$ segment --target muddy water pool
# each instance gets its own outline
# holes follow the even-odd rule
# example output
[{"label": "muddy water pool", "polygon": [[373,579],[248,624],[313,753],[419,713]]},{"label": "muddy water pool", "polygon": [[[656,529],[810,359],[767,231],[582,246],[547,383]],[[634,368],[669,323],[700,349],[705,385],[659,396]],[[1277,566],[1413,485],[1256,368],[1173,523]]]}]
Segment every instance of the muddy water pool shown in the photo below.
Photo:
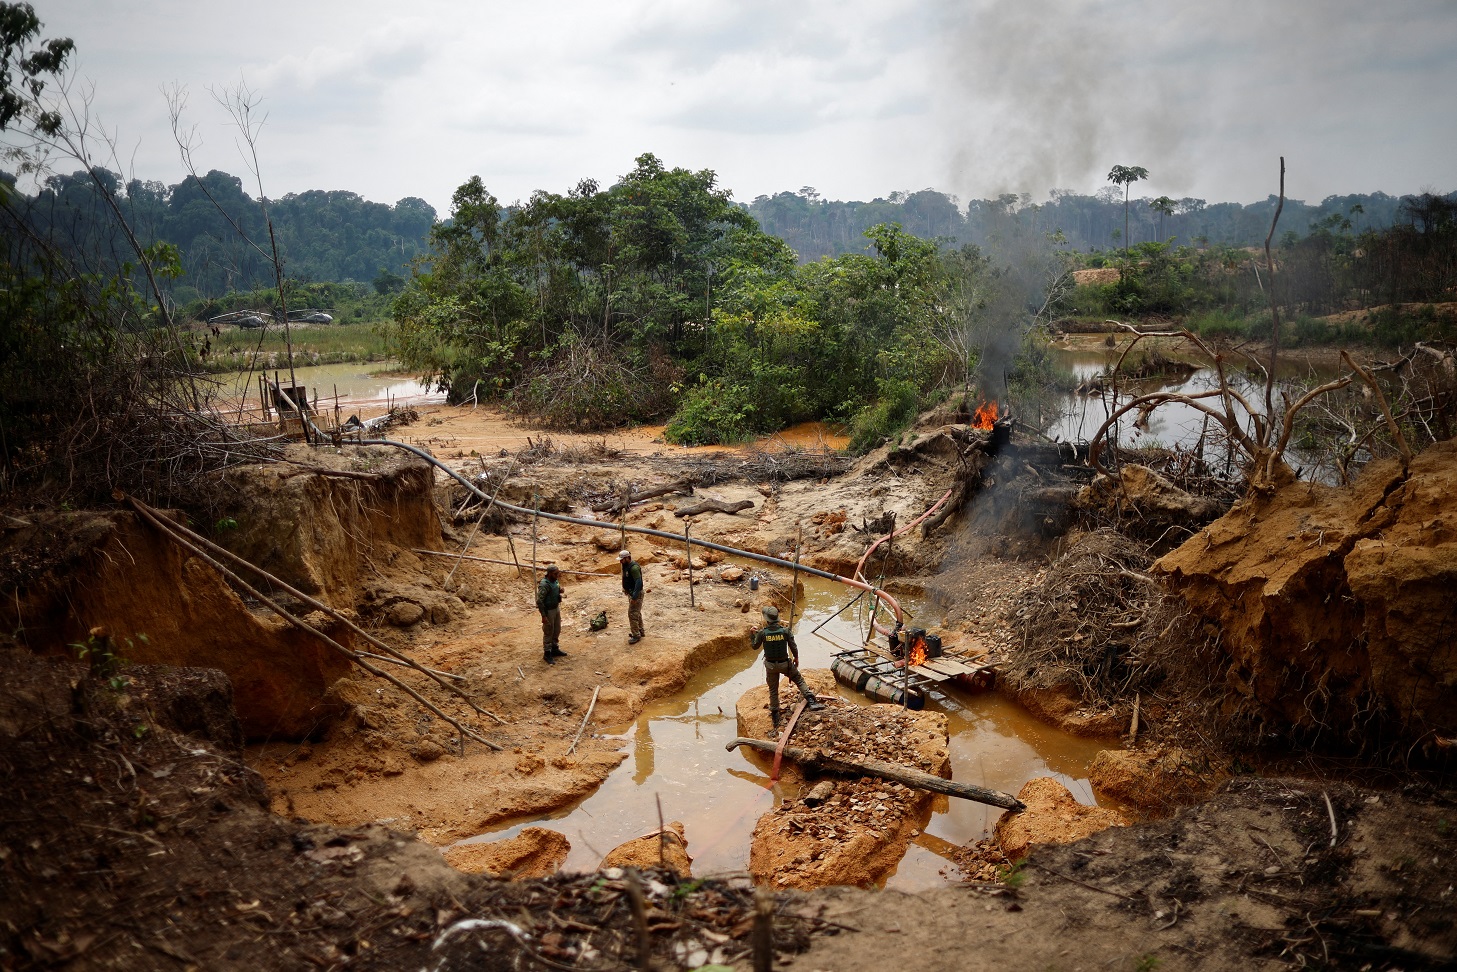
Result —
[{"label": "muddy water pool", "polygon": [[[1238,454],[1230,455],[1218,423],[1190,405],[1174,402],[1161,405],[1141,420],[1136,410],[1119,417],[1116,438],[1123,446],[1197,449],[1202,438],[1205,457],[1214,468],[1227,476],[1240,465]],[[1172,378],[1121,382],[1116,402],[1111,391],[1082,395],[1071,393],[1062,396],[1060,415],[1045,432],[1056,441],[1086,444],[1118,406],[1131,398],[1154,392],[1194,395],[1220,388],[1218,375],[1213,367],[1205,363],[1192,372]],[[1081,382],[1105,373],[1118,362],[1126,342],[1107,348],[1100,339],[1095,343],[1077,340],[1055,350],[1055,359]],[[1328,364],[1316,365],[1296,351],[1281,359],[1276,392],[1294,399],[1306,388],[1336,376],[1339,372]],[[1226,369],[1230,387],[1258,409],[1264,398],[1264,380],[1232,365]],[[1297,464],[1305,468],[1307,477],[1329,482],[1332,471],[1321,466],[1318,456],[1310,455],[1293,446],[1287,451]],[[1217,398],[1203,399],[1204,403],[1219,412],[1221,406]],[[1248,428],[1248,414],[1236,404],[1237,413]],[[1166,350],[1179,350],[1180,344],[1162,344]],[[1152,348],[1156,343],[1150,340],[1143,342]]]},{"label": "muddy water pool", "polygon": [[[780,799],[798,794],[770,782],[761,762],[723,747],[737,735],[735,708],[741,694],[764,680],[760,657],[746,646],[744,652],[700,670],[681,692],[650,704],[633,725],[607,728],[619,734],[629,756],[593,795],[561,811],[476,836],[466,842],[492,841],[514,836],[527,826],[543,826],[563,833],[573,845],[565,870],[591,871],[609,849],[658,828],[660,800],[663,821],[683,821],[696,876],[746,871],[751,834],[758,818]],[[929,704],[948,714],[953,778],[1014,793],[1032,777],[1052,776],[1063,782],[1082,803],[1097,803],[1085,775],[1093,756],[1107,744],[1069,736],[1036,721],[1017,705],[994,694],[969,694],[952,691]],[[937,850],[974,841],[987,834],[1001,811],[966,801],[942,799],[922,837],[914,843],[886,886],[911,891],[945,884],[945,862]],[[845,587],[808,577],[804,605],[795,627],[803,668],[829,668],[833,652],[859,642],[861,626],[850,610],[826,624],[816,636],[809,633],[851,598]],[[839,696],[858,704],[871,704],[862,696],[840,685]],[[912,613],[924,609],[914,598],[901,601]]]},{"label": "muddy water pool", "polygon": [[[295,367],[294,374],[298,384],[308,388],[312,398],[315,394],[331,400],[337,387],[341,408],[385,406],[389,403],[402,404],[444,403],[445,395],[408,374],[397,372],[398,364],[390,362],[345,363]],[[244,392],[255,405],[258,399],[257,373],[234,372],[218,376],[224,396],[236,401]],[[289,373],[285,368],[278,370],[286,386]]]}]

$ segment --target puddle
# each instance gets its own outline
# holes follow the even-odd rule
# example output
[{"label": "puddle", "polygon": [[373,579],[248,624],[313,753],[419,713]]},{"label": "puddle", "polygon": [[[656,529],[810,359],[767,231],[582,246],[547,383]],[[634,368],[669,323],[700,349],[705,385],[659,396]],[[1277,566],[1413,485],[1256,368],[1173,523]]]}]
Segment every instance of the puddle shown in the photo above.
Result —
[{"label": "puddle", "polygon": [[[763,681],[762,662],[746,645],[744,652],[700,670],[680,693],[653,703],[621,734],[629,756],[595,793],[569,808],[473,837],[468,842],[492,841],[514,836],[527,826],[543,826],[564,833],[573,846],[563,870],[595,870],[602,856],[619,844],[657,829],[659,799],[664,821],[681,820],[685,825],[695,875],[706,876],[747,871],[750,836],[759,817],[773,806],[776,797],[798,795],[772,786],[766,775],[746,756],[723,747],[738,734],[734,707],[744,691]],[[1051,775],[1062,781],[1082,803],[1096,803],[1085,774],[1093,756],[1107,744],[1069,736],[1036,721],[1016,705],[994,694],[974,695],[950,691],[944,701],[933,698],[930,705],[948,713],[953,778],[1014,793],[1030,778]],[[944,860],[933,851],[942,841],[961,846],[985,836],[1001,811],[966,801],[952,800],[930,820],[920,845],[914,844],[886,886],[907,891],[944,885]],[[832,653],[859,642],[860,628],[853,609],[826,623],[817,636],[809,633],[853,596],[843,586],[816,578],[806,578],[806,602],[795,628],[803,668],[829,668]],[[838,685],[840,696],[859,704],[871,704],[861,695]],[[901,602],[911,612],[921,611],[924,604],[908,597]]]},{"label": "puddle", "polygon": [[[1117,433],[1120,443],[1129,447],[1197,448],[1202,438],[1206,459],[1226,476],[1239,465],[1239,457],[1225,446],[1219,423],[1191,405],[1175,402],[1156,407],[1140,426],[1136,410],[1119,417]],[[1085,444],[1112,414],[1114,403],[1112,393],[1081,395],[1063,395],[1061,415],[1045,432],[1053,440]],[[1120,405],[1132,397],[1158,391],[1192,396],[1220,388],[1215,368],[1205,365],[1188,374],[1167,380],[1153,379],[1121,382],[1117,401]],[[1123,346],[1110,348],[1080,343],[1053,351],[1057,362],[1070,369],[1080,382],[1099,375],[1118,361]],[[1328,367],[1315,367],[1295,355],[1282,360],[1276,392],[1296,399],[1311,380],[1327,380],[1337,373]],[[1257,407],[1263,402],[1264,381],[1231,364],[1225,371],[1231,388]],[[1293,446],[1287,451],[1300,463],[1313,468],[1316,459]],[[1236,404],[1236,411],[1244,425],[1250,424],[1247,413]],[[1329,471],[1311,468],[1313,477],[1325,479]],[[1221,405],[1212,397],[1203,402],[1219,411]]]},{"label": "puddle", "polygon": [[[435,391],[412,376],[391,371],[399,365],[391,362],[341,363],[293,368],[297,383],[309,389],[311,399],[317,396],[331,401],[337,388],[341,408],[350,408],[404,404],[436,403],[445,401],[445,393]],[[246,386],[246,399],[256,405],[258,399],[257,378],[259,371],[250,375],[244,371],[218,375],[220,393],[236,405]],[[285,367],[277,370],[286,385],[289,375]]]}]

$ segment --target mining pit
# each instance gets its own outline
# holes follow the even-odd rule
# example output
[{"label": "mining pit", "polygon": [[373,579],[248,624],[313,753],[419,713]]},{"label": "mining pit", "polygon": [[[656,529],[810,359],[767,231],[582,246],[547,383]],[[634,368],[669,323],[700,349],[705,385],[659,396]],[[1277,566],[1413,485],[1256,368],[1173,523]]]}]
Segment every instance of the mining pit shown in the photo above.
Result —
[{"label": "mining pit", "polygon": [[[430,450],[490,496],[524,509],[600,520],[601,530],[492,508],[421,460],[387,446],[292,448],[286,462],[234,469],[219,479],[193,555],[170,539],[195,516],[65,512],[7,521],[4,540],[11,681],[0,695],[5,772],[18,799],[1,846],[0,967],[141,968],[307,967],[468,968],[484,947],[506,966],[627,967],[649,952],[662,967],[749,966],[756,935],[805,968],[865,969],[907,959],[923,967],[1440,968],[1454,956],[1454,805],[1446,759],[1457,670],[1447,624],[1456,534],[1447,505],[1457,452],[1438,446],[1401,478],[1378,468],[1351,492],[1304,485],[1221,512],[1155,473],[1125,474],[1122,492],[1101,490],[1064,446],[1018,442],[991,456],[957,415],[926,415],[911,434],[855,462],[793,444],[743,450],[679,450],[644,437],[538,434],[482,409],[428,405],[392,438]],[[944,494],[956,497],[951,518],[897,536],[865,564],[865,577],[895,595],[913,623],[998,666],[994,690],[972,693],[937,683],[920,712],[873,702],[829,674],[834,654],[863,642],[870,618],[848,586],[622,527],[685,533],[678,510],[697,503],[740,510],[694,515],[690,538],[851,576],[871,543],[931,510]],[[738,737],[775,741],[751,630],[768,604],[794,614],[803,672],[827,707],[802,713],[787,744],[842,759],[882,760],[1017,797],[1020,814],[871,776],[807,773],[792,760],[724,748]],[[535,571],[550,561],[564,569],[562,659],[546,664],[533,597]],[[1231,744],[1220,728],[1346,745],[1363,718],[1377,742],[1308,760]],[[644,569],[646,639],[630,645],[615,553],[624,542]],[[230,554],[270,572],[269,600],[336,643],[333,649],[209,566]],[[1096,529],[1141,499],[1138,540]],[[1421,773],[1365,758],[1409,744]],[[686,487],[613,512],[622,495],[692,482]],[[1267,643],[1294,633],[1315,647],[1272,655]],[[1152,538],[1214,521],[1176,549]],[[1321,588],[1342,592],[1342,611],[1322,607]],[[1320,706],[1291,706],[1295,692],[1316,693]]]}]

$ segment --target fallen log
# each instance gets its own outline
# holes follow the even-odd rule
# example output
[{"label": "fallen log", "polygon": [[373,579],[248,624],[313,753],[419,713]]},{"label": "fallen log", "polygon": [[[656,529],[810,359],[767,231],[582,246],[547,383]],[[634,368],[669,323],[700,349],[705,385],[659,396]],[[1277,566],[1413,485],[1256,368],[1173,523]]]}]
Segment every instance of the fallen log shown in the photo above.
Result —
[{"label": "fallen log", "polygon": [[970,447],[957,469],[952,486],[952,498],[934,515],[921,524],[921,534],[923,539],[963,508],[969,500],[982,486],[982,473],[989,460],[985,452],[980,451],[988,440],[978,440]]},{"label": "fallen log", "polygon": [[729,503],[714,499],[706,499],[696,504],[678,509],[674,512],[675,517],[682,518],[708,512],[715,512],[729,514],[735,514],[743,510],[754,508],[753,500],[744,500],[733,503]]},{"label": "fallen log", "polygon": [[[695,480],[689,477],[667,485],[633,493],[627,500],[627,506],[635,505],[648,499],[675,493],[685,493],[692,496],[694,492]],[[620,513],[624,506],[621,496],[601,501],[592,505],[591,509],[596,512]]]},{"label": "fallen log", "polygon": [[[1013,796],[999,791],[944,779],[914,768],[895,763],[867,758],[857,761],[845,760],[829,756],[818,750],[810,750],[794,747],[784,747],[783,755],[811,772],[851,776],[873,776],[913,787],[1016,811],[1025,810],[1025,805]],[[779,747],[776,742],[739,737],[726,745],[727,751],[743,746],[774,754]]]}]

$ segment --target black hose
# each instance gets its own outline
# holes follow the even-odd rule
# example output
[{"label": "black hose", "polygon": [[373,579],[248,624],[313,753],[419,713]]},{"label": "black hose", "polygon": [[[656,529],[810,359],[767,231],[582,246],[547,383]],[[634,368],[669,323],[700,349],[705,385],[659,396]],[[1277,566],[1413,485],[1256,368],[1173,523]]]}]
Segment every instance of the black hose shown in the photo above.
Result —
[{"label": "black hose", "polygon": [[[898,621],[902,621],[902,611],[897,601],[882,589],[846,577],[779,558],[714,543],[691,537],[687,543],[724,553],[792,570],[796,568],[806,573],[868,592],[885,604]],[[538,511],[514,505],[496,498],[493,504],[513,512],[591,528],[619,530],[655,537],[674,542],[683,542],[685,538],[680,535],[650,528],[616,524]],[[413,453],[445,472],[473,493],[489,503],[492,499],[458,472],[442,462],[425,450],[400,442],[384,439],[361,439],[358,444],[392,446]]]}]

